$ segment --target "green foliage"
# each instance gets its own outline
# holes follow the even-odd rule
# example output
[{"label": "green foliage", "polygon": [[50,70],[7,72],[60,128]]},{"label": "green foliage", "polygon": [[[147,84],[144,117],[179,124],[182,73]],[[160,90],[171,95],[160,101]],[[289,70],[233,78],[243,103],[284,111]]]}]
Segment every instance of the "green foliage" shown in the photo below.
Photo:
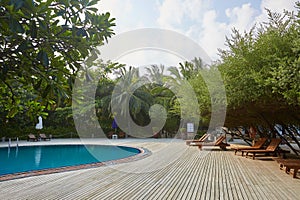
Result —
[{"label": "green foliage", "polygon": [[[57,113],[53,114],[50,113],[49,117],[48,119],[43,121],[43,128],[44,129],[40,130],[35,129],[35,124],[37,121],[37,119],[35,123],[30,123],[30,119],[23,118],[20,116],[16,116],[13,121],[12,119],[11,119],[4,124],[1,125],[1,133],[0,137],[13,138],[14,140],[17,136],[20,140],[26,140],[28,135],[29,134],[33,134],[37,135],[40,133],[44,133],[48,135],[52,135],[53,138],[67,138],[74,137],[72,138],[78,137],[75,127],[72,124],[73,119],[69,119],[65,120],[64,119],[60,114],[56,114],[60,112],[58,109]],[[62,118],[57,118],[60,117]]]},{"label": "green foliage", "polygon": [[198,73],[199,75],[200,70],[202,70],[204,68],[203,63],[201,59],[202,58],[195,58],[191,61],[186,61],[183,63],[179,63],[179,66],[180,72],[184,78],[186,78],[188,80],[193,77],[195,77]]},{"label": "green foliage", "polygon": [[[37,116],[49,117],[44,122],[43,133],[50,134],[54,137],[77,137],[72,115],[81,115],[83,119],[78,126],[88,131],[86,136],[90,137],[94,130],[86,127],[95,127],[95,123],[99,122],[105,133],[110,131],[113,116],[117,113],[111,113],[111,104],[120,105],[128,102],[128,110],[118,110],[120,115],[127,111],[134,122],[141,126],[146,126],[150,121],[150,115],[154,118],[167,121],[163,129],[169,132],[178,132],[182,111],[186,115],[194,112],[189,101],[182,102],[182,96],[188,96],[189,88],[184,86],[180,80],[184,78],[188,80],[196,94],[199,105],[200,127],[207,127],[211,119],[212,108],[222,111],[218,106],[223,104],[225,100],[219,87],[218,70],[221,72],[226,90],[227,98],[227,112],[226,125],[230,127],[260,125],[270,128],[277,124],[288,124],[299,125],[300,113],[300,35],[300,3],[295,3],[298,10],[296,15],[286,12],[282,14],[269,12],[269,21],[242,34],[234,29],[231,37],[226,39],[227,50],[220,50],[221,61],[206,69],[199,58],[179,64],[178,68],[170,68],[171,78],[163,74],[165,66],[152,66],[146,69],[150,76],[141,78],[137,69],[131,68],[127,71],[123,65],[116,63],[104,63],[95,59],[99,53],[93,47],[103,44],[113,33],[111,27],[115,25],[109,13],[99,14],[94,6],[98,0],[50,1],[41,1],[5,0],[0,2],[0,47],[0,93],[2,97],[0,101],[1,133],[6,136],[25,138],[28,133],[37,133],[34,127],[37,122]],[[80,109],[73,109],[69,106],[73,82],[76,75],[83,87],[79,88],[77,99],[73,99],[74,104],[81,104]],[[150,107],[155,104],[161,104],[167,111],[167,116],[158,115],[161,108],[157,107],[149,112]],[[77,71],[85,59],[85,68],[83,72]],[[119,72],[116,79],[111,79],[109,75],[115,72]],[[96,89],[95,101],[88,95]],[[114,89],[117,97],[112,103],[111,96]],[[174,91],[166,86],[175,86],[180,89]],[[144,79],[148,78],[150,83],[143,86]],[[90,113],[96,112],[96,117],[92,118]],[[98,70],[94,70],[93,66],[99,66]],[[92,55],[87,59],[88,54]]]},{"label": "green foliage", "polygon": [[49,115],[47,119],[43,121],[45,127],[52,127],[56,128],[63,127],[74,127],[74,125],[72,109],[71,107],[65,107],[63,108],[58,108],[54,111],[50,112]]},{"label": "green foliage", "polygon": [[[120,73],[121,76],[117,79],[117,83],[114,89],[114,97],[111,102],[111,105],[114,105],[116,109],[113,110],[113,115],[117,115],[121,116],[125,119],[132,119],[136,123],[143,126],[149,124],[149,117],[148,113],[150,106],[153,102],[153,99],[149,91],[143,84],[141,77],[139,75],[139,70],[130,66],[129,70],[121,69]],[[128,124],[129,132],[131,126],[129,120],[128,120]],[[120,105],[118,106],[115,105]]]},{"label": "green foliage", "polygon": [[287,12],[283,15],[269,11],[269,22],[261,25],[259,28],[254,28],[248,33],[241,34],[234,29],[232,37],[227,39],[227,45],[230,49],[221,51],[220,52],[222,60],[218,67],[222,73],[225,83],[228,101],[228,110],[226,122],[227,126],[232,126],[258,124],[270,127],[277,123],[298,124],[300,115],[299,111],[300,103],[300,91],[299,82],[300,78],[299,51],[299,36],[300,31],[299,26],[299,20],[290,13]]},{"label": "green foliage", "polygon": [[56,1],[44,1],[4,0],[0,2],[0,43],[1,47],[0,54],[0,93],[2,97],[0,104],[1,110],[6,110],[6,117],[13,117],[19,112],[27,112],[33,115],[40,114],[45,116],[44,110],[54,108],[69,102],[74,78],[83,60],[95,46],[104,44],[102,43],[114,34],[111,28],[114,24],[114,20],[109,13],[98,13],[98,9],[95,6],[98,0],[86,1],[77,0],[71,1],[62,0]]}]

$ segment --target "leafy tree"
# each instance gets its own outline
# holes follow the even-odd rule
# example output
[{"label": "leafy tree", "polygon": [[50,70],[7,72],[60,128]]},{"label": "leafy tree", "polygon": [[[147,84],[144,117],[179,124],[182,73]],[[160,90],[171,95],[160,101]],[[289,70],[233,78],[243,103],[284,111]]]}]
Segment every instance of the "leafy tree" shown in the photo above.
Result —
[{"label": "leafy tree", "polygon": [[[276,14],[269,12],[270,21],[267,25],[263,25],[257,30],[257,34],[254,34],[255,28],[248,33],[242,35],[234,29],[232,39],[227,39],[227,44],[230,49],[225,51],[221,51],[222,61],[218,68],[223,72],[227,91],[229,108],[234,114],[231,119],[229,111],[228,121],[234,122],[234,118],[238,121],[242,121],[247,124],[252,124],[261,121],[272,123],[279,122],[288,122],[297,121],[299,114],[297,111],[299,106],[299,85],[297,80],[299,80],[299,55],[297,52],[298,46],[294,39],[299,38],[299,31],[296,31],[295,21],[290,18],[286,20],[286,15]],[[243,114],[242,118],[235,116]]]},{"label": "leafy tree", "polygon": [[[176,102],[176,97],[174,93],[168,88],[167,87],[169,83],[170,77],[166,75],[164,75],[165,66],[164,65],[156,66],[158,65],[153,65],[150,67],[146,68],[148,75],[147,77],[152,84],[149,84],[147,87],[150,93],[153,98],[153,104],[157,104],[162,106],[166,111],[167,112],[167,116],[162,115],[162,109],[158,107],[154,108],[153,112],[148,114],[152,114],[152,118],[161,119],[161,121],[167,120],[166,121],[164,128],[165,131],[172,132],[178,130],[178,128],[180,120],[180,114],[177,112],[172,112]],[[159,114],[155,114],[155,110],[157,110],[157,113],[161,113]],[[164,118],[167,117],[166,119]]]},{"label": "leafy tree", "polygon": [[186,61],[183,63],[179,63],[179,66],[180,72],[184,78],[188,80],[193,77],[197,75],[200,71],[200,70],[204,69],[203,63],[201,59],[202,58],[195,58],[191,61]]},{"label": "leafy tree", "polygon": [[26,0],[4,0],[0,2],[0,69],[0,78],[1,110],[6,110],[6,117],[14,117],[18,112],[25,113],[29,115],[41,115],[45,108],[54,108],[61,105],[60,100],[70,100],[71,91],[74,78],[80,67],[83,60],[96,45],[103,45],[106,40],[113,35],[112,26],[114,26],[114,19],[110,17],[110,13],[103,13],[99,14],[98,10],[95,6],[98,0],[75,0],[71,1],[65,0],[58,0],[54,1],[50,0],[43,1],[37,0],[32,1]]},{"label": "leafy tree", "polygon": [[[143,78],[139,76],[139,70],[135,68],[131,67],[126,71],[124,67],[120,72],[120,77],[115,81],[117,81],[112,97],[111,102],[112,114],[120,117],[124,123],[127,122],[122,126],[126,126],[127,130],[123,130],[127,133],[126,134],[138,136],[136,135],[140,134],[144,137],[143,133],[136,132],[136,130],[132,130],[132,127],[139,127],[132,123],[131,118],[136,123],[143,125],[148,120],[144,118],[147,118],[150,105],[152,104],[152,98],[149,92],[144,85]],[[121,123],[120,120],[116,122]]]},{"label": "leafy tree", "polygon": [[[264,127],[272,133],[277,132],[285,140],[283,136],[285,134],[297,142],[293,135],[298,131],[292,133],[289,128],[299,124],[300,114],[299,110],[300,106],[300,91],[299,82],[300,78],[299,45],[299,36],[300,31],[299,26],[299,3],[297,3],[298,13],[295,17],[292,13],[286,12],[283,14],[269,12],[269,23],[261,24],[259,28],[253,28],[250,32],[242,34],[235,30],[230,38],[228,38],[226,43],[229,49],[220,51],[221,61],[218,66],[219,69],[222,73],[225,83],[228,101],[228,108],[226,121],[226,125],[230,127],[243,126],[248,126]],[[281,129],[275,128],[280,124]]]},{"label": "leafy tree", "polygon": [[122,70],[123,65],[116,63],[110,63],[112,62],[105,63],[101,60],[95,60],[97,61],[85,62],[83,68],[77,75],[74,90],[73,88],[72,103],[73,117],[76,123],[75,124],[78,131],[82,137],[89,137],[94,136],[99,137],[103,137],[102,132],[98,130],[99,121],[105,132],[107,132],[111,124],[111,119],[112,115],[110,109],[110,104],[112,91],[115,86],[115,81],[109,78],[109,74],[114,72],[121,68]]},{"label": "leafy tree", "polygon": [[174,103],[171,108],[170,111],[174,116],[180,116],[181,121],[180,124],[181,127],[186,125],[186,123],[191,123],[198,124],[199,118],[199,108],[195,105],[197,105],[196,95],[195,97],[194,91],[192,87],[189,83],[182,75],[178,68],[174,67],[171,67],[168,69],[171,74],[168,78],[168,82],[167,83],[169,86],[171,91],[176,95],[176,99],[174,99]]}]

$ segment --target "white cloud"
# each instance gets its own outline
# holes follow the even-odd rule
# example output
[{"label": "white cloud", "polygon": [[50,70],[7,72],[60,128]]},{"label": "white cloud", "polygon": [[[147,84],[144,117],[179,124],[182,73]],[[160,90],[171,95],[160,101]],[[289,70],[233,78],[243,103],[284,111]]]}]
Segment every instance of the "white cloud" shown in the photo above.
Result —
[{"label": "white cloud", "polygon": [[166,0],[158,7],[160,15],[157,21],[160,26],[166,28],[171,28],[176,24],[180,24],[184,15],[184,10],[182,9],[182,5],[183,5],[181,0]]},{"label": "white cloud", "polygon": [[201,21],[201,20],[203,16],[203,12],[209,5],[210,0],[166,0],[159,4],[158,2],[159,16],[157,20],[157,21],[160,26],[164,28],[174,28],[181,25],[185,25],[183,23],[186,19],[194,21]]},{"label": "white cloud", "polygon": [[190,19],[197,21],[201,20],[202,16],[203,18],[203,13],[207,8],[208,10],[209,4],[210,6],[210,1],[206,0],[186,0],[183,5],[184,5],[186,12],[186,13]]},{"label": "white cloud", "polygon": [[295,0],[275,0],[277,1],[271,0],[262,0],[260,7],[261,11],[261,14],[257,16],[255,20],[257,23],[266,22],[268,21],[268,17],[267,13],[266,8],[271,10],[272,12],[283,13],[284,10],[295,11],[296,11],[295,7]]},{"label": "white cloud", "polygon": [[179,62],[183,62],[182,58],[181,58],[174,54],[172,54],[168,52],[157,50],[138,50],[131,52],[122,56],[118,61],[121,63],[124,63],[128,65],[126,66],[133,66],[137,67],[154,65],[158,65],[162,64],[166,67],[175,66],[177,66]]},{"label": "white cloud", "polygon": [[[165,0],[159,7],[160,15],[158,19],[159,25],[163,28],[167,28],[184,33],[199,43],[209,56],[213,59],[217,59],[218,48],[225,48],[225,36],[230,34],[232,28],[234,27],[239,30],[249,30],[254,24],[254,18],[257,13],[250,3],[244,4],[239,7],[229,8],[224,11],[228,19],[223,22],[218,21],[217,11],[213,9],[208,10],[211,1],[205,0],[186,0],[182,1],[176,0]],[[183,24],[188,21],[190,24]]]},{"label": "white cloud", "polygon": [[121,32],[135,28],[137,28],[135,24],[131,24],[131,23],[126,20],[128,20],[127,16],[134,11],[131,9],[133,8],[132,1],[130,0],[101,0],[98,4],[97,6],[100,12],[109,12],[113,18],[116,18],[115,23],[116,23],[116,27],[114,27],[114,30],[116,30],[116,32]]},{"label": "white cloud", "polygon": [[113,15],[112,16],[116,17],[124,15],[127,13],[132,11],[132,5],[130,0],[101,0],[98,5],[98,7],[100,12],[109,12]]},{"label": "white cloud", "polygon": [[[232,28],[235,28],[241,32],[248,31],[256,24],[267,21],[267,15],[265,9],[266,7],[276,12],[282,13],[284,9],[289,10],[295,10],[294,5],[294,0],[262,0],[260,6],[260,10],[255,9],[249,2],[245,4],[231,8],[228,8],[224,11],[226,15],[227,19],[223,19],[222,22],[218,19],[217,10],[213,9],[209,9],[209,1],[201,0],[165,0],[159,7],[160,15],[158,19],[159,25],[163,28],[169,28],[183,33],[190,37],[198,42],[212,59],[217,59],[218,48],[225,49],[225,37],[230,36]],[[193,22],[188,25],[187,27],[185,23],[186,18]]]},{"label": "white cloud", "polygon": [[200,30],[200,37],[198,38],[199,42],[202,47],[206,52],[213,60],[217,58],[217,49],[220,48],[224,47],[225,35],[227,35],[228,31],[228,26],[224,23],[218,22],[216,19],[217,15],[215,10],[210,10],[205,13],[204,16],[202,23],[202,30]]},{"label": "white cloud", "polygon": [[[146,0],[142,3],[138,0],[102,0],[99,4],[99,9],[101,12],[108,11],[116,18],[116,25],[115,32],[118,33],[139,28],[152,27],[170,29],[184,34],[199,43],[202,47],[212,59],[217,59],[217,48],[225,49],[225,36],[230,36],[233,26],[241,32],[248,31],[256,23],[257,24],[268,20],[265,9],[266,7],[274,11],[282,13],[283,9],[291,10],[295,10],[294,5],[294,0],[264,0],[242,4],[235,7],[228,7],[225,2],[217,2],[222,5],[217,8],[212,8],[212,3],[218,1],[206,0],[157,0],[150,3]],[[223,15],[223,19],[219,18]],[[148,20],[152,20],[150,23]]]},{"label": "white cloud", "polygon": [[265,7],[266,8],[270,9],[274,12],[277,12],[282,13],[283,10],[295,10],[294,6],[295,4],[295,0],[262,0],[261,4],[261,8],[263,11]]},{"label": "white cloud", "polygon": [[218,21],[217,14],[216,10],[210,10],[205,12],[203,20],[201,29],[195,30],[200,33],[198,40],[201,45],[205,50],[210,57],[214,60],[218,59],[218,49],[226,49],[225,42],[225,37],[230,35],[233,28],[235,28],[241,32],[248,31],[254,24],[255,13],[255,9],[249,3],[239,6],[241,7],[228,8],[225,12],[228,18],[227,23]]},{"label": "white cloud", "polygon": [[253,26],[254,25],[254,21],[253,21],[255,14],[256,13],[254,8],[252,7],[250,3],[246,3],[248,4],[244,4],[240,7],[235,7],[232,9],[226,9],[226,11],[225,12],[230,21],[229,26],[235,27],[236,29],[241,30],[247,30]]}]

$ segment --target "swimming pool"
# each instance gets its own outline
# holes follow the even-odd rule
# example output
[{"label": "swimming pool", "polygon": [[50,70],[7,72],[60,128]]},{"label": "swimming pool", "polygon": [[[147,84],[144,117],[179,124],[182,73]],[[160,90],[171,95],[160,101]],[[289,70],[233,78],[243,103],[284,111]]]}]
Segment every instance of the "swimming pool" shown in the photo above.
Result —
[{"label": "swimming pool", "polygon": [[141,149],[129,147],[122,146],[100,145],[50,145],[46,146],[28,146],[12,147],[0,148],[0,176],[9,174],[22,173],[27,172],[70,167],[98,163],[103,163],[115,160],[122,159],[130,157],[135,156],[141,153]]}]

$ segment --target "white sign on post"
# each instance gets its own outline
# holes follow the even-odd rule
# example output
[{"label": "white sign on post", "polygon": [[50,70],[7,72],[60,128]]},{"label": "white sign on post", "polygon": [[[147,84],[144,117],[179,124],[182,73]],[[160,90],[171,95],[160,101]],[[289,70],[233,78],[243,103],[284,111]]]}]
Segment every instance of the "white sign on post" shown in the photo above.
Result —
[{"label": "white sign on post", "polygon": [[187,132],[190,133],[194,133],[194,124],[192,123],[187,123]]}]

